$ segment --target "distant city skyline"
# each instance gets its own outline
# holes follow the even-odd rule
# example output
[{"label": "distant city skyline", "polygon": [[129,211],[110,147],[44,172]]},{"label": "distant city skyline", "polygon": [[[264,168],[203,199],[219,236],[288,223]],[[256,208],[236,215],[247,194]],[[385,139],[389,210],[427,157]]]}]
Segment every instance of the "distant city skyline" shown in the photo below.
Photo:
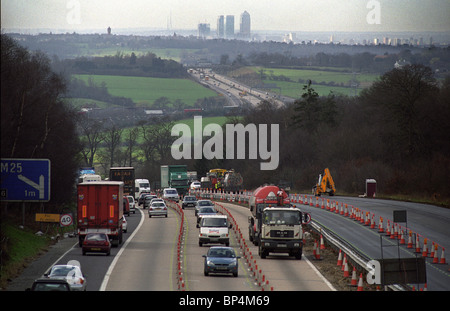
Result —
[{"label": "distant city skyline", "polygon": [[[422,32],[433,31],[450,32],[450,0],[332,0],[310,1],[300,0],[280,0],[275,2],[267,0],[231,0],[227,1],[217,0],[166,0],[162,2],[149,0],[120,1],[116,0],[2,0],[1,5],[1,29],[47,29],[54,32],[65,31],[82,33],[102,29],[106,30],[108,26],[113,29],[138,28],[164,29],[170,26],[174,30],[196,29],[198,24],[207,23],[215,27],[211,30],[216,30],[218,15],[233,15],[239,24],[239,18],[245,10],[251,15],[251,31],[267,31],[272,30],[296,32],[301,31],[390,32],[403,31]],[[238,23],[234,29],[240,29]]]}]

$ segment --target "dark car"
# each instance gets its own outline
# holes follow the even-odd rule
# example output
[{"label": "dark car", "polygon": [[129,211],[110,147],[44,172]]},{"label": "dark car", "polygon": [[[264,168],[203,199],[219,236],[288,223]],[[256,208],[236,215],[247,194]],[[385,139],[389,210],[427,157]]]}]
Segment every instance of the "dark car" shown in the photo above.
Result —
[{"label": "dark car", "polygon": [[199,200],[198,199],[197,204],[195,207],[195,214],[197,217],[197,214],[200,208],[203,207],[207,206],[214,207],[214,203],[212,201],[208,200]]},{"label": "dark car", "polygon": [[157,196],[155,195],[146,195],[144,198],[143,205],[143,209],[145,209],[151,205],[152,198],[153,199],[157,198]]},{"label": "dark car", "polygon": [[197,204],[197,200],[195,196],[185,196],[183,199],[182,206],[183,210],[185,207],[195,207]]},{"label": "dark car", "polygon": [[210,206],[203,206],[205,207],[200,207],[200,208],[197,214],[197,229],[199,226],[199,224],[201,220],[202,216],[207,215],[216,215],[217,213],[217,212],[214,207]]},{"label": "dark car", "polygon": [[230,247],[214,246],[209,249],[207,255],[203,255],[204,259],[204,275],[207,276],[211,273],[232,273],[234,277],[238,277],[238,260],[240,257],[235,254],[234,250]]},{"label": "dark car", "polygon": [[109,239],[107,234],[103,233],[88,233],[85,238],[82,244],[82,254],[85,255],[89,252],[97,252],[104,253],[109,256],[110,255],[111,247],[111,243]]},{"label": "dark car", "polygon": [[[138,205],[142,205],[144,204],[144,200],[146,196],[151,195],[150,193],[144,192],[142,193],[141,193],[138,199]],[[156,195],[155,196],[156,198]]]},{"label": "dark car", "polygon": [[68,282],[64,279],[58,279],[42,278],[34,281],[31,288],[28,288],[27,291],[71,291],[71,288]]}]

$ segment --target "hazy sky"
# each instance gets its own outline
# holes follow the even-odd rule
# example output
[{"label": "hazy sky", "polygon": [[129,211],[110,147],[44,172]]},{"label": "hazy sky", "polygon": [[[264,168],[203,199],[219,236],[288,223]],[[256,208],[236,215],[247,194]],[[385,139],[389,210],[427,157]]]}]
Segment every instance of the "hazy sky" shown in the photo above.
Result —
[{"label": "hazy sky", "polygon": [[171,15],[172,29],[196,29],[198,23],[210,23],[212,29],[216,29],[217,15],[235,15],[235,29],[239,29],[239,17],[242,12],[249,11],[253,30],[323,31],[450,31],[450,0],[157,0],[16,0],[1,0],[1,28],[6,28],[66,30],[80,32],[93,29],[106,29],[109,25],[112,29],[141,27],[150,28],[166,28]]}]

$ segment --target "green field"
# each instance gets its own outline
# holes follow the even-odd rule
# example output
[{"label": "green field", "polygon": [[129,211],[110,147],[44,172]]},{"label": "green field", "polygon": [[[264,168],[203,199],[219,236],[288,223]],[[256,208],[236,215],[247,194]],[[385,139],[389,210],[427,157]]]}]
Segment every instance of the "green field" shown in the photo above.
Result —
[{"label": "green field", "polygon": [[[330,91],[336,94],[351,95],[355,95],[355,88],[345,87],[351,85],[351,80],[354,79],[360,83],[356,91],[357,95],[364,88],[369,87],[378,77],[378,75],[372,74],[354,74],[350,72],[331,71],[323,70],[289,69],[270,68],[254,67],[250,67],[254,72],[259,73],[262,68],[267,78],[262,81],[265,83],[275,83],[281,90],[281,95],[297,98],[303,93],[303,87],[307,82],[309,80],[313,81],[312,86],[319,95],[324,96],[328,95]],[[284,76],[293,81],[276,81],[269,78],[272,74],[274,76]],[[273,89],[274,92],[280,92],[280,89]],[[334,85],[323,85],[326,84],[334,83]],[[300,78],[303,82],[298,82]]]},{"label": "green field", "polygon": [[125,97],[131,99],[140,106],[151,106],[157,98],[167,97],[172,103],[179,99],[188,106],[193,106],[198,99],[217,96],[216,93],[188,79],[172,79],[144,77],[120,76],[98,75],[74,75],[74,77],[83,80],[87,83],[89,77],[96,85],[100,85],[104,81],[108,90],[111,95]]}]

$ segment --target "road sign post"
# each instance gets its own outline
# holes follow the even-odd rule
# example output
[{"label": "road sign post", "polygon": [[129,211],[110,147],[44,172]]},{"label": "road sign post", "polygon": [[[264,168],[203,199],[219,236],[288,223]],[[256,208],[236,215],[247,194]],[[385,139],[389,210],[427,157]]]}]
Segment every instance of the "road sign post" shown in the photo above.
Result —
[{"label": "road sign post", "polygon": [[50,199],[50,159],[27,159],[13,158],[7,159],[6,158],[1,160],[1,201],[10,202],[48,202]]}]

